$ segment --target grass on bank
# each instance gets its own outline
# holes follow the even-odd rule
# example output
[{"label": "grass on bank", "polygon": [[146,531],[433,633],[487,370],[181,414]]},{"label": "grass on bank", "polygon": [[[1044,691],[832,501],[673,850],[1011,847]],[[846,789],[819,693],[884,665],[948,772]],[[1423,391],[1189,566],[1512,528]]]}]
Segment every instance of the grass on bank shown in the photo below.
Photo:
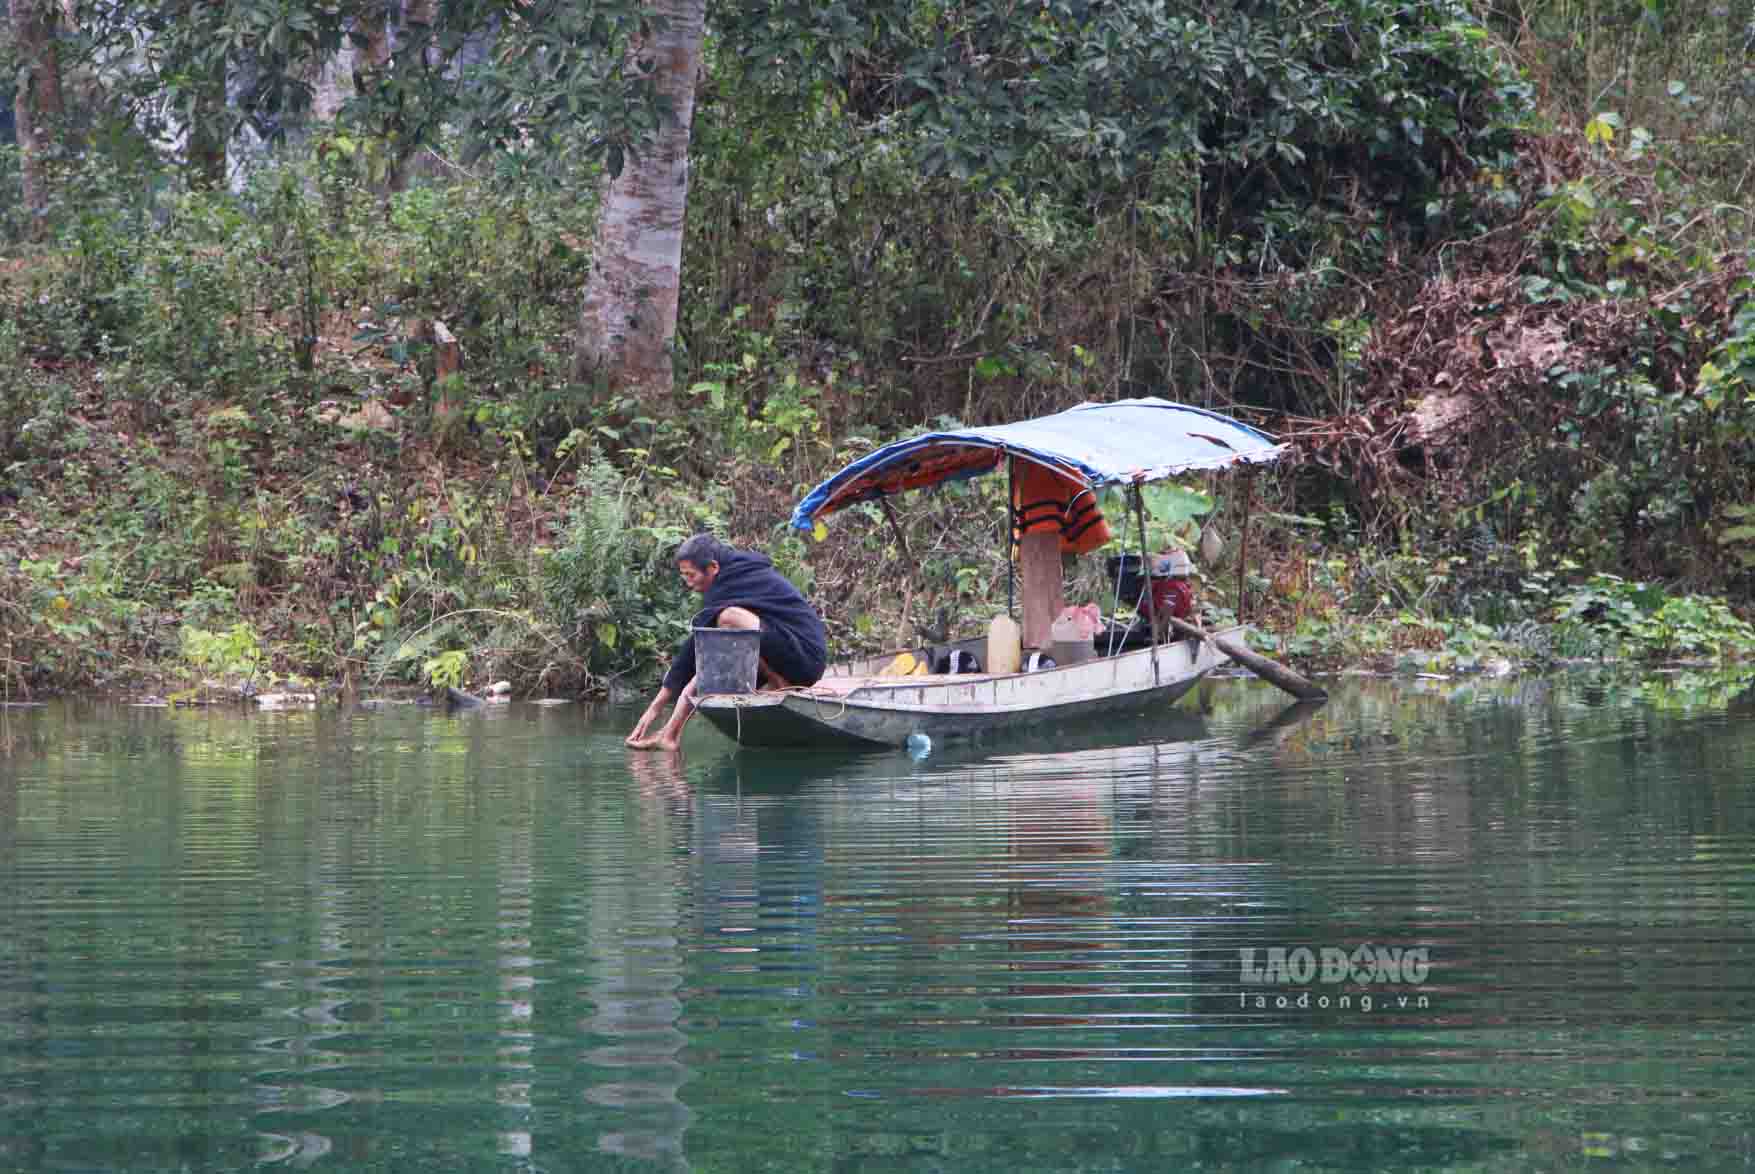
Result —
[{"label": "grass on bank", "polygon": [[[710,527],[766,549],[825,609],[839,650],[913,644],[930,619],[975,629],[1005,603],[995,487],[976,484],[899,503],[914,559],[908,566],[879,515],[851,510],[821,546],[783,528],[797,486],[777,481],[751,458],[728,462],[721,478],[691,490],[661,469],[625,469],[582,442],[536,472],[511,434],[480,427],[460,451],[438,441],[413,405],[392,413],[389,428],[355,426],[267,399],[251,413],[212,407],[191,419],[168,414],[149,432],[109,418],[89,370],[48,373],[27,433],[55,438],[44,464],[14,463],[0,538],[0,614],[5,615],[4,680],[13,696],[78,689],[154,689],[188,698],[287,681],[355,689],[512,679],[519,693],[580,694],[643,678],[684,629],[692,605],[673,575],[667,553],[693,528]],[[1722,601],[1602,573],[1576,579],[1539,569],[1524,550],[1492,545],[1457,556],[1383,555],[1291,515],[1257,517],[1240,581],[1237,495],[1218,489],[1215,527],[1229,538],[1218,561],[1203,567],[1202,598],[1220,619],[1236,615],[1239,580],[1265,648],[1313,669],[1356,667],[1425,672],[1539,666],[1580,659],[1734,659],[1755,654],[1755,632]],[[1074,597],[1105,600],[1108,586],[1094,555],[1072,577]]]}]

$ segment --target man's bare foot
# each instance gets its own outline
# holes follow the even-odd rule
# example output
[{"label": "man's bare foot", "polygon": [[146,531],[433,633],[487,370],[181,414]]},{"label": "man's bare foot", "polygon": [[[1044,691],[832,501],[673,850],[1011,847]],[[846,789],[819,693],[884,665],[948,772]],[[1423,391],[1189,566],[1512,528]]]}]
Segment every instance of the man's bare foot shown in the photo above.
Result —
[{"label": "man's bare foot", "polygon": [[648,736],[637,739],[630,738],[625,740],[625,744],[629,749],[644,750],[655,750],[678,751],[680,747],[680,736],[661,732],[657,735]]}]

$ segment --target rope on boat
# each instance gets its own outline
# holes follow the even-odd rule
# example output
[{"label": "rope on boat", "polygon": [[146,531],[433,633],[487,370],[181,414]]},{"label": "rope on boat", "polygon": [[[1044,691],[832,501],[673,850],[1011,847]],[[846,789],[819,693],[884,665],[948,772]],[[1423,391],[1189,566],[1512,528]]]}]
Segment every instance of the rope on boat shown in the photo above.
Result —
[{"label": "rope on boat", "polygon": [[838,722],[844,718],[848,705],[848,694],[839,694],[840,709],[833,717],[825,718],[823,714],[823,694],[813,686],[790,686],[784,689],[776,690],[769,689],[747,694],[725,694],[719,695],[729,702],[735,714],[736,740],[741,744],[741,717],[743,708],[754,703],[755,698],[776,693],[789,694],[810,698],[815,706],[819,720]]},{"label": "rope on boat", "polygon": [[840,710],[831,718],[823,719],[822,695],[812,688],[806,687],[795,690],[811,697],[815,706],[818,719],[833,722],[838,722],[844,718],[848,705],[848,694],[839,694]]}]

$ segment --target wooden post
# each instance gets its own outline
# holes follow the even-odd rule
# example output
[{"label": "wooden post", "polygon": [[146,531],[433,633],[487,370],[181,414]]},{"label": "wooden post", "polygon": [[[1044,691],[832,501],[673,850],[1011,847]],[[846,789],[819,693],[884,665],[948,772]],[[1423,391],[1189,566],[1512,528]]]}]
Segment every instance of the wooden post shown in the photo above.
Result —
[{"label": "wooden post", "polygon": [[1057,530],[1024,533],[1019,540],[1019,572],[1021,603],[1021,643],[1023,648],[1044,649],[1051,643],[1053,621],[1064,606],[1060,552],[1060,535]]},{"label": "wooden post", "polygon": [[1062,538],[1058,527],[1050,530],[1020,533],[1016,457],[1008,457],[1008,496],[1007,500],[1008,542],[1016,552],[1016,574],[1014,579],[1008,558],[1008,615],[1011,611],[1014,581],[1020,596],[1020,644],[1025,649],[1045,649],[1052,641],[1052,622],[1065,605],[1060,553]]},{"label": "wooden post", "polygon": [[[416,339],[429,345],[433,349],[429,361],[421,364],[431,409],[435,419],[441,421],[461,406],[450,399],[456,388],[450,377],[461,371],[462,359],[460,344],[444,322],[436,319],[427,319],[419,322],[414,333]],[[436,404],[431,400],[436,388],[438,398]]]}]

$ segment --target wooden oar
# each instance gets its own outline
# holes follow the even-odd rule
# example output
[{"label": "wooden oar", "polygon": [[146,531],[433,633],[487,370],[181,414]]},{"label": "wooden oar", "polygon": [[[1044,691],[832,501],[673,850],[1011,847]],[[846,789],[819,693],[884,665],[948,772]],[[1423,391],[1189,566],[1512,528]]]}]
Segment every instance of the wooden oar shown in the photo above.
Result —
[{"label": "wooden oar", "polygon": [[1326,691],[1284,665],[1247,649],[1240,641],[1212,634],[1197,626],[1172,616],[1166,616],[1172,629],[1183,635],[1208,641],[1234,661],[1300,700],[1327,700]]}]

